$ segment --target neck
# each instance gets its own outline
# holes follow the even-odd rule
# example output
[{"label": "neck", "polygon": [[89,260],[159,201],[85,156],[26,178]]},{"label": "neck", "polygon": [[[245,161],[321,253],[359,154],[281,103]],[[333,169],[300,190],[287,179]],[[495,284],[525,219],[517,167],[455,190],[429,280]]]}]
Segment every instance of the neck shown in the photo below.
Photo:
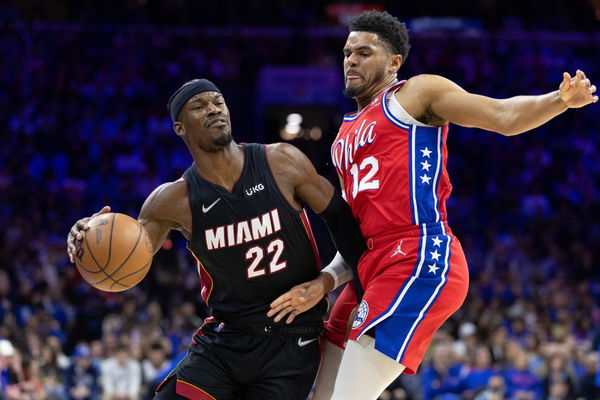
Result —
[{"label": "neck", "polygon": [[243,147],[232,141],[230,144],[216,152],[206,152],[197,147],[190,148],[191,154],[200,174],[204,179],[224,187],[231,191],[241,174],[244,163],[244,156]]},{"label": "neck", "polygon": [[361,96],[355,98],[358,107],[358,111],[360,111],[366,107],[373,99],[383,91],[390,87],[398,82],[397,76],[394,74],[380,81],[375,84]]}]

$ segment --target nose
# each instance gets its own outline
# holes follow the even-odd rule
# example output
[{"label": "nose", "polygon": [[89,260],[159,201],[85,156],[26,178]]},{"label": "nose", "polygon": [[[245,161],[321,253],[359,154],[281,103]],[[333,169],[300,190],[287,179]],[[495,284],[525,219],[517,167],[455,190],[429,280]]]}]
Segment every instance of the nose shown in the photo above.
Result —
[{"label": "nose", "polygon": [[214,115],[222,113],[222,111],[220,107],[211,102],[209,102],[207,108],[207,114],[210,115]]},{"label": "nose", "polygon": [[354,67],[358,65],[358,57],[354,54],[356,53],[351,53],[345,60],[345,65],[347,66]]}]

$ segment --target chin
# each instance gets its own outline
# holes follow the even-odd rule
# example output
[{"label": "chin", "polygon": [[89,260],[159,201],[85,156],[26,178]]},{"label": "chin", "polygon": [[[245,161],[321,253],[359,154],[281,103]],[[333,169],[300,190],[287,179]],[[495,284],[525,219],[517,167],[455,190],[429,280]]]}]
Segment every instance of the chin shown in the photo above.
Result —
[{"label": "chin", "polygon": [[351,98],[355,98],[359,96],[364,92],[364,88],[362,87],[358,87],[346,86],[343,91],[343,93],[346,97]]},{"label": "chin", "polygon": [[220,135],[216,137],[211,138],[211,143],[215,146],[221,147],[225,147],[229,145],[232,141],[233,140],[232,138],[231,131],[225,131]]}]

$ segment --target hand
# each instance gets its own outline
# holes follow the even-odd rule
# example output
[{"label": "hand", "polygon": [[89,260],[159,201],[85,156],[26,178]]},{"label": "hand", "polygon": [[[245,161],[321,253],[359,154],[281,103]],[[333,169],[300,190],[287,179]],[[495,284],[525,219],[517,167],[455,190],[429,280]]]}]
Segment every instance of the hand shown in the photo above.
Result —
[{"label": "hand", "polygon": [[268,317],[273,317],[275,314],[274,322],[278,322],[288,315],[285,323],[290,324],[296,316],[312,308],[321,301],[324,297],[334,286],[334,279],[327,273],[321,273],[316,279],[295,286],[287,292],[282,295],[270,304],[271,309],[267,314]]},{"label": "hand", "polygon": [[590,80],[587,79],[583,71],[577,69],[576,74],[573,78],[566,72],[563,73],[563,80],[559,87],[559,95],[562,101],[570,108],[579,108],[598,101],[598,96],[592,94],[596,91],[596,86],[591,84]]},{"label": "hand", "polygon": [[87,224],[91,218],[101,214],[109,213],[111,210],[110,206],[104,206],[100,211],[94,214],[90,217],[88,217],[78,220],[71,228],[67,238],[67,251],[69,258],[70,262],[73,263],[76,255],[78,244],[83,238],[81,231],[85,231],[89,230],[89,226]]}]

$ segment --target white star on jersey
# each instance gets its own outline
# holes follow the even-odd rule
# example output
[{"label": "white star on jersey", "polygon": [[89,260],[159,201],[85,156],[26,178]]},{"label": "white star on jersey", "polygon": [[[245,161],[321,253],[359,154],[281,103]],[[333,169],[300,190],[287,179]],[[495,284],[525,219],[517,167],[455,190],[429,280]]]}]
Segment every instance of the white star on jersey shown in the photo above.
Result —
[{"label": "white star on jersey", "polygon": [[430,183],[431,177],[428,176],[424,174],[425,175],[421,176],[420,177],[422,181],[421,183],[428,184]]},{"label": "white star on jersey", "polygon": [[428,157],[429,158],[431,153],[433,152],[427,148],[429,147],[425,147],[425,149],[423,150],[419,150],[424,154],[421,156],[426,157]]},{"label": "white star on jersey", "polygon": [[433,242],[433,246],[440,247],[440,246],[442,242],[443,241],[436,236],[435,238],[432,238]]},{"label": "white star on jersey", "polygon": [[431,168],[431,163],[430,165],[426,159],[424,162],[420,162],[420,163],[422,166],[422,170],[430,171],[429,170],[430,166]]},{"label": "white star on jersey", "polygon": [[435,275],[437,271],[440,268],[438,267],[437,267],[436,263],[432,263],[434,264],[428,265],[429,269],[429,273],[433,273]]},{"label": "white star on jersey", "polygon": [[436,250],[433,251],[435,252],[430,252],[431,255],[433,260],[439,261],[439,256],[440,258],[441,254],[437,252],[437,248]]}]

